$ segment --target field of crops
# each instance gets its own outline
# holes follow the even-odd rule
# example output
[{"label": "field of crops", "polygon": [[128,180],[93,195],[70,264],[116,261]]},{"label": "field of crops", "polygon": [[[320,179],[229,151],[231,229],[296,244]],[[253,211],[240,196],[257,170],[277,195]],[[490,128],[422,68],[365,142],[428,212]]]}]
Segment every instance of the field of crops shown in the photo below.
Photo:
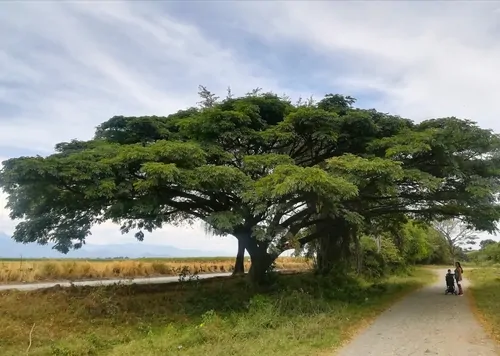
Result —
[{"label": "field of crops", "polygon": [[[180,274],[185,274],[189,275],[205,273],[232,272],[234,265],[234,258],[222,257],[216,258],[178,258],[123,260],[88,260],[66,259],[54,260],[48,259],[26,260],[0,260],[0,283],[33,282],[41,281],[74,280],[116,278],[148,277],[159,276],[176,276]],[[304,270],[310,268],[310,262],[302,258],[284,257],[276,260],[276,269]],[[248,258],[245,263],[246,270],[251,266]]]}]

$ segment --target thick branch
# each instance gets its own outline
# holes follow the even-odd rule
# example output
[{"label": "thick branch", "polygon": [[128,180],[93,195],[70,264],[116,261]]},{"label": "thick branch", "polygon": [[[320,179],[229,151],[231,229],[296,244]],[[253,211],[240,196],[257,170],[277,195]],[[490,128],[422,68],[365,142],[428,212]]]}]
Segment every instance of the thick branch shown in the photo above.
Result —
[{"label": "thick branch", "polygon": [[287,219],[282,223],[281,222],[280,226],[286,228],[301,220],[305,219],[308,215],[312,213],[312,209],[308,208],[305,209]]},{"label": "thick branch", "polygon": [[315,232],[310,234],[298,240],[300,244],[301,248],[302,247],[306,244],[315,240],[323,235],[323,231],[317,231]]}]

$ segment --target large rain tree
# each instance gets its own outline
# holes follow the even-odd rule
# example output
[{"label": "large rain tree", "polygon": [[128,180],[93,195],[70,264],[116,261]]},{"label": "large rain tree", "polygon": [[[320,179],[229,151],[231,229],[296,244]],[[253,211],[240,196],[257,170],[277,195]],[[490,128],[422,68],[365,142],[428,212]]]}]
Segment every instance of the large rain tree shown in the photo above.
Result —
[{"label": "large rain tree", "polygon": [[408,120],[370,110],[353,109],[353,98],[329,94],[321,101],[292,104],[289,100],[269,93],[261,94],[256,91],[244,97],[220,100],[202,87],[203,106],[182,111],[166,117],[114,117],[98,127],[94,139],[56,144],[56,153],[47,157],[24,157],[6,160],[0,178],[0,184],[9,197],[8,204],[13,219],[23,219],[16,227],[14,238],[21,242],[55,243],[55,248],[63,252],[80,247],[94,225],[110,220],[120,225],[123,232],[135,231],[137,239],[142,240],[145,232],[160,228],[165,224],[178,224],[201,220],[216,234],[236,236],[239,245],[235,271],[242,272],[244,250],[249,252],[252,262],[250,277],[255,281],[261,280],[274,260],[286,249],[315,242],[325,271],[330,270],[347,252],[360,233],[375,225],[402,225],[408,217],[425,220],[460,216],[476,229],[492,231],[498,215],[496,201],[498,166],[495,153],[498,148],[498,138],[489,131],[480,129],[473,123],[452,118],[428,121],[417,125]]}]

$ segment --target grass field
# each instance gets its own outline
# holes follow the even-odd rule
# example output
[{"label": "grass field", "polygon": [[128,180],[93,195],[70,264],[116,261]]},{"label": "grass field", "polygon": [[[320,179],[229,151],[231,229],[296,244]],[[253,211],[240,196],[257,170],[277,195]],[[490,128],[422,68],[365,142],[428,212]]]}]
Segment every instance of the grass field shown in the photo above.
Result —
[{"label": "grass field", "polygon": [[371,283],[343,276],[341,280],[314,277],[308,273],[277,276],[271,289],[257,293],[250,288],[242,277],[221,278],[162,285],[54,288],[32,292],[0,292],[0,348],[2,356],[24,355],[32,339],[28,355],[49,356],[80,356],[87,355],[122,356],[141,355],[148,356],[179,355],[196,356],[207,354],[215,356],[230,355],[238,356],[269,355],[309,355],[329,352],[353,335],[354,332],[390,305],[394,300],[432,280],[434,275],[429,270],[419,269],[409,275],[390,278]]},{"label": "grass field", "polygon": [[[155,259],[121,260],[70,260],[66,259],[56,260],[0,260],[0,283],[33,282],[41,281],[74,280],[141,277],[164,276],[175,276],[181,274],[194,274],[224,272],[232,272],[234,265],[234,258],[218,257],[214,258],[177,258]],[[276,269],[301,270],[310,269],[310,264],[305,258],[283,257],[276,261]],[[248,259],[245,266],[248,271],[250,264]]]},{"label": "grass field", "polygon": [[500,268],[478,268],[471,271],[468,277],[470,277],[472,284],[470,291],[473,298],[474,308],[485,327],[496,341],[500,343]]}]

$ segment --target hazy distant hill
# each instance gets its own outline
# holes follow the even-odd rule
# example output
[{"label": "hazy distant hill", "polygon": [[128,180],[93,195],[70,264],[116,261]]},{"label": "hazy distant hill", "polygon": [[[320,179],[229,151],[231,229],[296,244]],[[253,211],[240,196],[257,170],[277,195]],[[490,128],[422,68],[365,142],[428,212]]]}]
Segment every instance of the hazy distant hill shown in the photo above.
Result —
[{"label": "hazy distant hill", "polygon": [[125,257],[133,258],[148,257],[202,257],[233,256],[227,252],[215,251],[208,251],[181,249],[165,245],[149,245],[143,242],[135,244],[94,245],[86,244],[80,250],[72,251],[65,255],[54,250],[48,245],[43,246],[35,243],[27,244],[16,243],[12,238],[5,234],[0,232],[0,258],[37,258],[102,258]]}]

